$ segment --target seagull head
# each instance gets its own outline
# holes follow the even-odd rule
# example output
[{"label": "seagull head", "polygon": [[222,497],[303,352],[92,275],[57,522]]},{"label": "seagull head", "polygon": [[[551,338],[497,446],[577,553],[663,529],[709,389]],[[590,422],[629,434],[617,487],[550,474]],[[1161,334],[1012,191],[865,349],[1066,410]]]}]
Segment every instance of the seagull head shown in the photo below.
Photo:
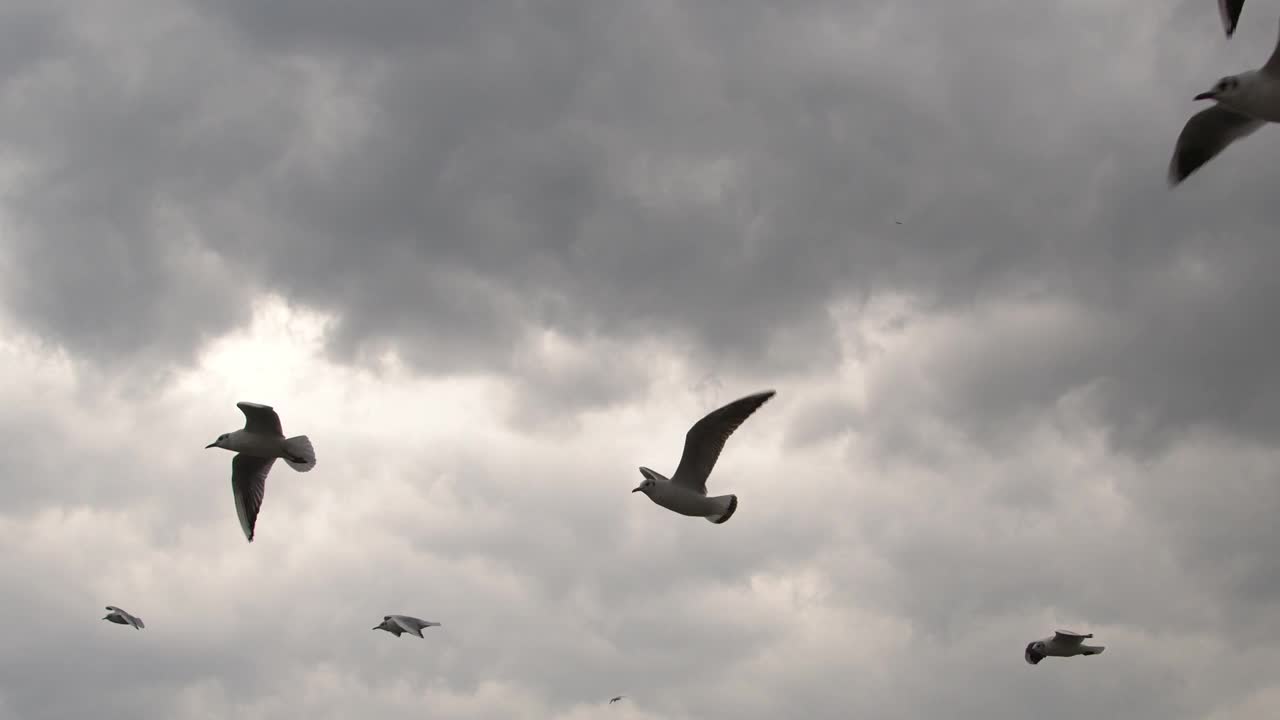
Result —
[{"label": "seagull head", "polygon": [[1028,644],[1024,652],[1024,658],[1028,664],[1036,665],[1046,657],[1045,650],[1045,644],[1041,641],[1036,641]]},{"label": "seagull head", "polygon": [[662,476],[651,470],[642,466],[638,468],[645,479],[638,487],[634,488],[631,492],[642,492],[647,495],[652,491],[660,479],[665,480]]},{"label": "seagull head", "polygon": [[1221,102],[1224,98],[1229,100],[1236,92],[1240,86],[1240,78],[1237,76],[1227,76],[1222,78],[1215,84],[1211,90],[1199,94],[1195,96],[1194,100],[1213,100]]},{"label": "seagull head", "polygon": [[218,437],[213,443],[207,445],[205,449],[220,447],[225,447],[225,442],[229,436],[227,434],[223,434]]}]

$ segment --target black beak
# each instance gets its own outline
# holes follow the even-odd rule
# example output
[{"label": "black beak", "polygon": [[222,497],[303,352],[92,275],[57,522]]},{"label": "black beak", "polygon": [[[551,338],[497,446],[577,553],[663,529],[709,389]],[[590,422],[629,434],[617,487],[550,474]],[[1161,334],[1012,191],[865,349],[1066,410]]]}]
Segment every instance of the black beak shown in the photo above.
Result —
[{"label": "black beak", "polygon": [[1210,100],[1215,98],[1215,93],[1211,91],[1205,92],[1199,94],[1194,97],[1194,100]]},{"label": "black beak", "polygon": [[205,446],[205,449],[213,448],[217,447],[217,443],[215,442]]},{"label": "black beak", "polygon": [[643,489],[640,487],[636,487],[638,488],[635,488],[631,491],[632,493],[641,491]]},{"label": "black beak", "polygon": [[375,631],[381,629],[381,626],[376,626],[371,629]]}]

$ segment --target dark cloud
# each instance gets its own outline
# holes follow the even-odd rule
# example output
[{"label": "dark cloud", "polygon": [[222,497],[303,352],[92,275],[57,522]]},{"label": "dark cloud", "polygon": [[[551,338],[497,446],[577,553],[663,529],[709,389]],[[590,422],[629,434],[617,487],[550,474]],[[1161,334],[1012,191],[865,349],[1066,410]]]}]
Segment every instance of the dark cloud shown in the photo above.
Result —
[{"label": "dark cloud", "polygon": [[[778,374],[823,368],[839,356],[829,310],[832,300],[904,291],[947,313],[977,302],[1018,300],[1028,287],[1089,306],[1107,332],[1056,352],[1051,367],[1021,371],[1021,386],[998,389],[968,411],[1006,416],[1011,402],[1034,411],[1063,388],[1105,379],[1113,385],[1111,419],[1124,443],[1143,446],[1164,431],[1201,421],[1271,430],[1271,413],[1253,390],[1274,383],[1265,352],[1254,348],[1275,303],[1267,229],[1266,166],[1241,151],[1225,157],[1193,185],[1170,193],[1161,172],[1196,78],[1220,75],[1196,41],[1204,19],[1185,8],[1160,32],[1172,42],[1147,42],[1149,17],[1079,13],[1052,6],[1019,12],[1057,18],[1029,34],[992,34],[985,15],[961,8],[803,3],[780,15],[764,2],[639,7],[567,1],[529,6],[494,1],[447,8],[383,1],[356,12],[336,3],[202,3],[195,14],[172,7],[137,27],[54,32],[65,23],[26,11],[30,47],[6,88],[4,144],[22,161],[7,204],[16,230],[9,243],[8,308],[26,324],[98,360],[189,359],[207,338],[245,320],[253,295],[268,290],[336,316],[330,343],[337,357],[366,364],[391,349],[420,370],[518,370],[525,340],[548,327],[573,339],[665,339],[705,368]],[[1172,259],[1190,252],[1222,268],[1218,295],[1152,285]],[[1101,77],[1074,41],[1097,31],[1116,45],[1086,44],[1109,61]],[[1149,372],[1152,349],[1183,365]],[[1230,46],[1270,40],[1260,27]],[[589,405],[622,398],[593,392]],[[1225,230],[1227,217],[1257,218]]]},{"label": "dark cloud", "polygon": [[[627,3],[579,0],[445,2],[152,2],[107,11],[85,3],[15,4],[0,11],[0,298],[6,322],[0,473],[10,479],[0,521],[0,602],[16,620],[0,659],[0,717],[349,717],[586,717],[586,699],[628,693],[633,717],[916,717],[944,706],[957,718],[1203,717],[1267,697],[1277,650],[1274,437],[1280,423],[1274,318],[1280,309],[1270,129],[1234,146],[1175,191],[1165,187],[1165,163],[1196,94],[1222,75],[1260,64],[1275,41],[1274,23],[1247,24],[1225,43],[1208,0],[1161,12],[1132,5],[790,2]],[[771,386],[780,397],[736,435],[712,482],[742,499],[726,526],[673,517],[630,494],[639,464],[673,468],[687,425],[717,404]],[[257,542],[242,543],[229,501],[228,455],[199,448],[239,422],[235,398],[287,407],[286,426],[315,436],[322,460],[316,473],[273,475]],[[257,335],[243,357],[191,377],[210,341],[246,327],[266,295],[326,320],[326,359],[288,360]],[[1094,630],[1110,650],[1100,658],[1025,666],[1020,647],[1057,626]],[[443,618],[427,641],[373,637],[369,629],[387,611]],[[149,630],[131,634],[92,618],[108,602],[143,615]],[[295,368],[271,397],[227,397]]]}]

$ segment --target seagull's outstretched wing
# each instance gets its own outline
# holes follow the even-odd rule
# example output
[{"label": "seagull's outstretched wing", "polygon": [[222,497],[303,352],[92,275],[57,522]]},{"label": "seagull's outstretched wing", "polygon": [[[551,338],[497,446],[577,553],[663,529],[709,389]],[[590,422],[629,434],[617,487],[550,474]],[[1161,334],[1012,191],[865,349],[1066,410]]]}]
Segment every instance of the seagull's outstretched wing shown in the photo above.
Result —
[{"label": "seagull's outstretched wing", "polygon": [[1170,186],[1176,186],[1235,141],[1253,133],[1266,123],[1230,110],[1221,105],[1215,105],[1193,115],[1180,133],[1169,165],[1168,180]]},{"label": "seagull's outstretched wing", "polygon": [[439,626],[440,623],[425,621],[411,616],[397,615],[393,615],[389,617],[400,627],[405,631],[415,635],[421,639],[423,636],[421,630],[428,627]]},{"label": "seagull's outstretched wing", "polygon": [[728,438],[746,419],[775,394],[772,389],[741,398],[713,411],[694,424],[687,433],[683,453],[678,466],[671,479],[672,483],[706,494],[706,482]]},{"label": "seagull's outstretched wing", "polygon": [[1278,34],[1275,46],[1272,53],[1264,65],[1260,68],[1260,72],[1264,73],[1274,78],[1280,76],[1280,34]]},{"label": "seagull's outstretched wing", "polygon": [[1060,646],[1069,647],[1080,645],[1086,639],[1093,637],[1092,633],[1086,634],[1080,634],[1068,631],[1060,630],[1056,630],[1054,637],[1054,642]]},{"label": "seagull's outstretched wing", "polygon": [[1226,36],[1231,37],[1236,29],[1243,5],[1246,0],[1218,0],[1218,5],[1222,22]]},{"label": "seagull's outstretched wing", "polygon": [[106,609],[117,615],[123,619],[129,624],[136,629],[142,629],[146,627],[141,619],[120,608],[113,606],[106,606]]},{"label": "seagull's outstretched wing", "polygon": [[244,414],[246,418],[245,430],[251,433],[276,437],[284,437],[281,422],[277,414],[272,407],[256,403],[246,402],[238,402],[237,406]]},{"label": "seagull's outstretched wing", "polygon": [[238,517],[243,531],[248,541],[253,542],[256,522],[265,492],[265,480],[274,462],[274,458],[262,458],[241,453],[234,457],[232,463],[232,480],[234,500]]}]

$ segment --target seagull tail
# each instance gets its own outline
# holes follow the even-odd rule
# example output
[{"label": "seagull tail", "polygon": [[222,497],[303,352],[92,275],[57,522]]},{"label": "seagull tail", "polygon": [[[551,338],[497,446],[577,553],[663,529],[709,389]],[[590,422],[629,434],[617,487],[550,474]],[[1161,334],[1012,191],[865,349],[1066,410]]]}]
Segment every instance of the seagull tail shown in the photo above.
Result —
[{"label": "seagull tail", "polygon": [[[298,472],[306,472],[312,469],[316,464],[316,454],[308,437],[304,435],[292,437],[285,440],[285,450],[288,454],[283,458],[288,465]],[[301,458],[302,462],[296,460]]]},{"label": "seagull tail", "polygon": [[1081,654],[1087,656],[1100,654],[1105,650],[1105,646],[1083,646]]},{"label": "seagull tail", "polygon": [[736,495],[726,495],[709,498],[716,506],[716,510],[714,514],[707,515],[706,519],[714,524],[721,524],[728,521],[736,510],[738,502]]}]

